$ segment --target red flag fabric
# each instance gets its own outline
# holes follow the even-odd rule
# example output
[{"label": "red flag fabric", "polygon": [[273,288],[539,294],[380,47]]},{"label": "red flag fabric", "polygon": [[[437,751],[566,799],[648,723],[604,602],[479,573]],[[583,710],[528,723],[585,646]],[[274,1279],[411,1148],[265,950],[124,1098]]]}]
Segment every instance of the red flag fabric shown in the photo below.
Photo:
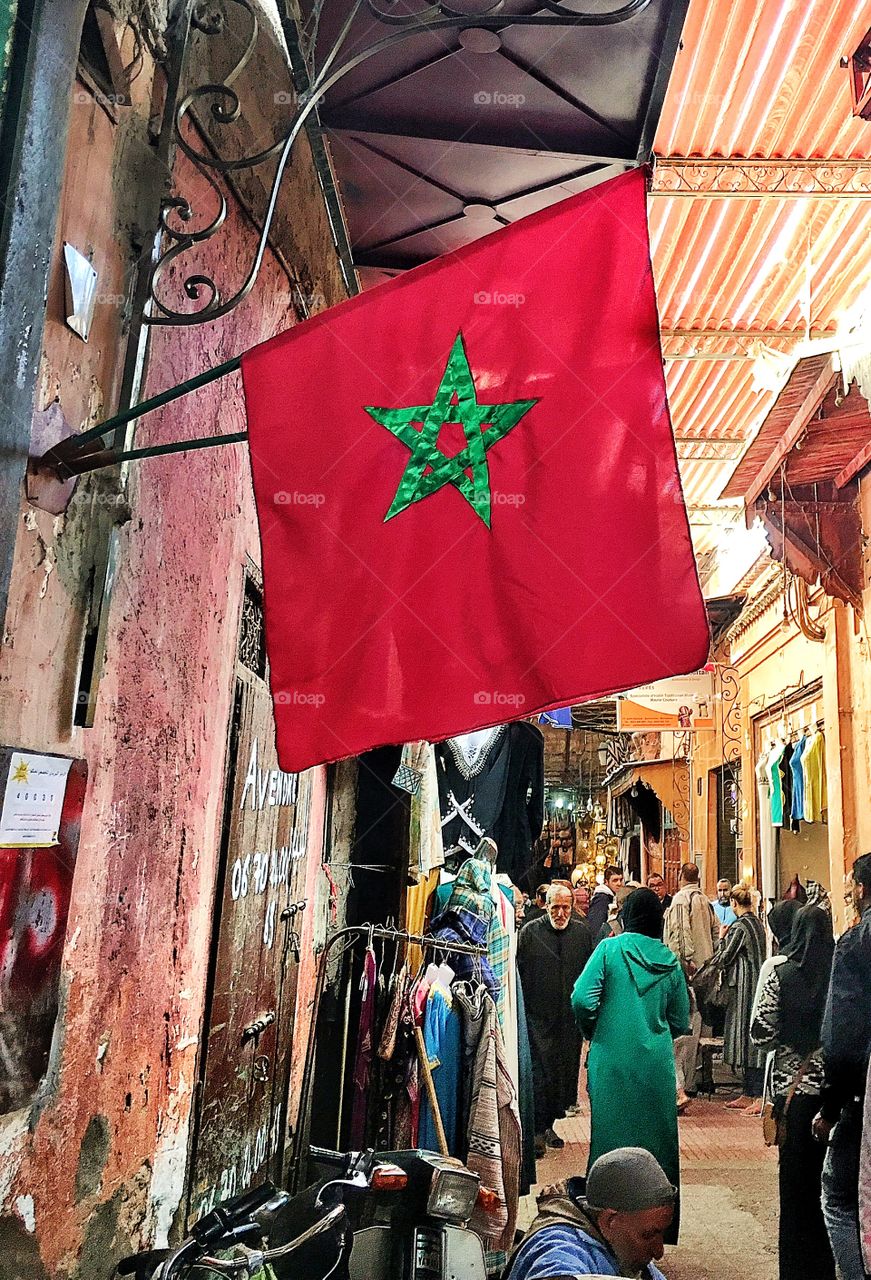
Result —
[{"label": "red flag fabric", "polygon": [[254,485],[262,543],[266,637],[281,767],[291,772],[394,742],[441,739],[700,668],[708,658],[709,631],[695,565],[668,413],[647,231],[645,173],[636,169],[368,291],[251,350],[242,361]]}]

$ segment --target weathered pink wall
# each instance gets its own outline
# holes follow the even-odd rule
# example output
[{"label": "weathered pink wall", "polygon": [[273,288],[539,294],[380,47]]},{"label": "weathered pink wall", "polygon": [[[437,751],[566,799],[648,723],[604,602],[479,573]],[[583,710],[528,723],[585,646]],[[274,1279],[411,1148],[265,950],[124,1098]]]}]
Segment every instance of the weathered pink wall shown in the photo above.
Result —
[{"label": "weathered pink wall", "polygon": [[[245,445],[238,445],[133,463],[129,488],[130,520],[120,525],[119,568],[109,622],[105,665],[93,729],[72,729],[71,714],[93,529],[126,513],[104,478],[78,489],[96,494],[96,502],[74,501],[68,516],[54,519],[23,504],[12,591],[0,656],[0,720],[3,743],[87,758],[89,778],[63,965],[62,1010],[44,1097],[33,1109],[0,1118],[0,1252],[26,1277],[98,1280],[121,1253],[167,1235],[182,1196],[204,998],[243,567],[260,556]],[[93,247],[103,295],[122,295],[136,182],[153,180],[139,116],[115,127],[97,107],[76,107],[58,238]],[[248,347],[294,322],[288,277],[270,253],[253,294],[225,320],[187,330],[158,330],[152,338],[147,391],[160,390]],[[87,348],[62,325],[60,254],[47,325],[40,409],[57,396],[68,421],[79,428],[111,406],[119,370],[120,307],[101,303],[94,335]],[[202,391],[140,424],[140,443],[237,430],[245,425],[239,376]],[[316,180],[303,152],[293,174],[296,241],[307,248],[306,273],[328,302],[341,297],[341,286]],[[242,280],[254,247],[250,223],[231,209],[229,226],[207,249],[210,271],[229,281]],[[322,840],[325,776],[318,770],[309,832],[314,889]],[[299,986],[303,1029],[312,983],[310,944]],[[304,941],[316,926],[309,913]]]}]

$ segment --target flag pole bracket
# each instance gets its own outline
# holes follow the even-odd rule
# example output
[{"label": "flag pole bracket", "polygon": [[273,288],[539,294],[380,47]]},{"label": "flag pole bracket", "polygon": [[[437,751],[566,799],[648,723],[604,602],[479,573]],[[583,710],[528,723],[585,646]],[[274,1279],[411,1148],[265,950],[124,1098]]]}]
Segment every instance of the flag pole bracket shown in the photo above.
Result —
[{"label": "flag pole bracket", "polygon": [[[123,410],[82,432],[74,432],[65,421],[58,404],[52,405],[46,413],[35,416],[32,440],[33,453],[29,460],[26,476],[27,499],[32,505],[56,515],[66,510],[78,476],[133,460],[241,442],[248,437],[245,431],[150,445],[134,449],[132,441],[134,423],[141,417],[239,370],[242,357],[234,357]],[[104,437],[113,437],[124,427],[128,438],[124,447],[107,446]]]}]

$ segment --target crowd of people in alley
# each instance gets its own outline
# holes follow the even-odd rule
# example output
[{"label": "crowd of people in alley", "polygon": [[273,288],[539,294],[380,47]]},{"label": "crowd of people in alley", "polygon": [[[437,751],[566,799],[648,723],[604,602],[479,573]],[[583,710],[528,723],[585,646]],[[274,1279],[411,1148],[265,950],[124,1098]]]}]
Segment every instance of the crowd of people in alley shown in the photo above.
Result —
[{"label": "crowd of people in alley", "polygon": [[681,1214],[679,1127],[705,1065],[703,1049],[719,1051],[741,1089],[723,1105],[759,1123],[760,1140],[779,1148],[779,1280],[868,1280],[863,1250],[871,1263],[871,1095],[865,1112],[871,1031],[871,853],[855,861],[851,896],[857,920],[835,941],[831,904],[822,886],[794,884],[763,918],[759,896],[750,886],[719,881],[713,902],[702,892],[696,862],[685,863],[673,897],[658,874],[644,886],[626,882],[619,867],[607,867],[601,884],[592,888],[579,879],[542,885],[526,910],[518,941],[518,964],[524,985],[535,1079],[536,1156],[565,1145],[554,1124],[578,1109],[584,1051],[592,1130],[587,1173],[547,1189],[538,1199],[539,1214],[514,1254],[507,1280],[539,1280],[578,1275],[661,1277],[655,1263],[678,1238]]}]

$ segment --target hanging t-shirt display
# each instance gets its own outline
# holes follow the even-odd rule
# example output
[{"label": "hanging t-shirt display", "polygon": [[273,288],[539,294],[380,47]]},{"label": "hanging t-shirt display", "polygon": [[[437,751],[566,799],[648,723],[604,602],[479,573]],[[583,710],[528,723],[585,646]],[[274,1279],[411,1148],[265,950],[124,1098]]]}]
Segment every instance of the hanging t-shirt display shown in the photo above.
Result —
[{"label": "hanging t-shirt display", "polygon": [[787,742],[778,763],[781,782],[783,814],[783,826],[789,827],[791,820],[792,794],[792,780],[791,761],[794,748],[792,743]]},{"label": "hanging t-shirt display", "polygon": [[756,765],[757,798],[759,819],[761,878],[763,895],[768,898],[776,896],[775,832],[772,823],[771,792],[771,782],[767,767],[767,756],[763,756]]},{"label": "hanging t-shirt display", "polygon": [[816,731],[807,739],[801,762],[804,782],[804,820],[811,823],[821,821],[823,812],[827,810],[827,787],[825,767],[825,740],[822,732]]},{"label": "hanging t-shirt display", "polygon": [[783,824],[783,780],[780,770],[780,762],[783,756],[786,743],[779,742],[774,745],[766,760],[770,789],[770,808],[772,825],[780,828]]},{"label": "hanging t-shirt display", "polygon": [[790,768],[792,776],[792,801],[790,813],[792,830],[799,831],[800,822],[804,816],[804,773],[802,765],[802,759],[808,740],[803,736],[795,744],[790,762]]}]

